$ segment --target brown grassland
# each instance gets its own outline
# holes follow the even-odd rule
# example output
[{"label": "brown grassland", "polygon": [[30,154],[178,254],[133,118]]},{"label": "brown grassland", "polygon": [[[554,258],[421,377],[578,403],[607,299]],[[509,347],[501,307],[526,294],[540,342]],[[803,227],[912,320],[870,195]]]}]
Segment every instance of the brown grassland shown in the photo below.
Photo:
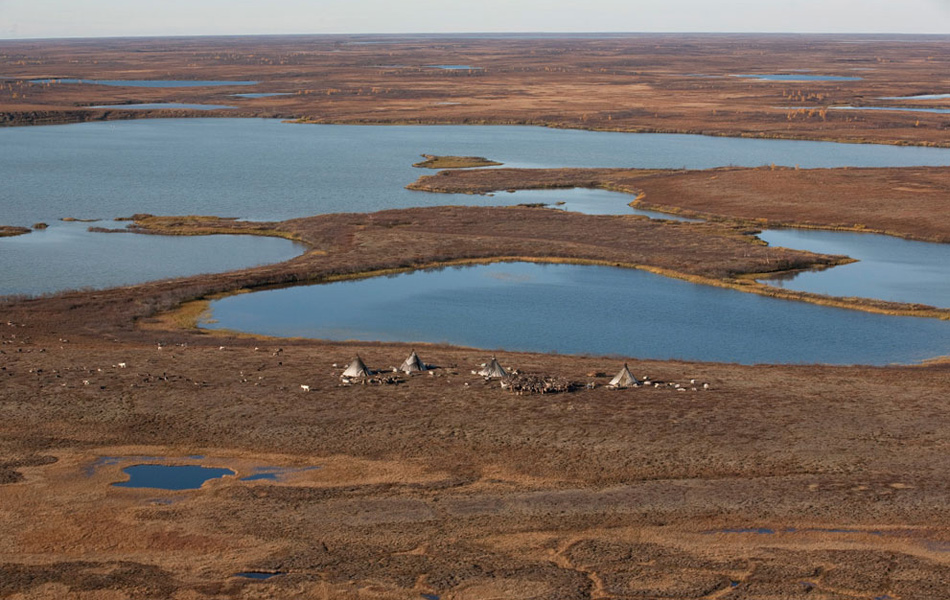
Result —
[{"label": "brown grassland", "polygon": [[[470,373],[491,351],[438,345],[416,345],[432,374],[401,376],[399,385],[341,385],[341,367],[357,353],[376,369],[400,364],[410,345],[265,338],[195,328],[208,299],[247,290],[491,260],[527,260],[619,265],[764,294],[748,274],[841,264],[850,259],[765,246],[750,234],[761,226],[792,225],[870,230],[947,243],[947,169],[719,169],[704,171],[502,168],[421,176],[414,189],[479,193],[531,187],[598,187],[623,191],[643,206],[711,217],[710,223],[684,223],[520,207],[444,207],[316,216],[264,224],[216,217],[136,215],[128,232],[170,235],[236,233],[287,237],[307,244],[307,253],[281,264],[96,291],[71,291],[39,298],[0,297],[0,598],[81,600],[270,598],[457,599],[703,599],[946,600],[950,584],[950,361],[911,366],[742,365],[495,351],[504,366],[576,382],[576,392],[516,396]],[[948,37],[870,38],[651,35],[567,40],[318,37],[0,42],[0,102],[0,122],[17,125],[207,113],[83,110],[81,105],[138,101],[210,102],[241,106],[215,116],[276,116],[317,122],[386,123],[529,123],[556,126],[947,146],[947,115],[771,108],[836,104],[874,105],[877,97],[948,91]],[[112,487],[125,467],[145,461],[225,467],[237,473],[187,492]],[[23,77],[260,80],[260,86],[236,88],[139,88],[23,83]],[[681,392],[668,387],[609,391],[605,385],[626,359],[635,374],[669,382],[708,382],[711,389]],[[865,78],[850,82],[760,82],[727,76],[800,68]],[[779,292],[793,299],[946,319],[947,310]],[[277,481],[241,480],[261,467],[287,468]],[[291,95],[242,100],[229,93],[291,91]],[[233,576],[246,570],[281,574],[264,582]],[[425,64],[471,64],[481,70],[441,71]]]}]

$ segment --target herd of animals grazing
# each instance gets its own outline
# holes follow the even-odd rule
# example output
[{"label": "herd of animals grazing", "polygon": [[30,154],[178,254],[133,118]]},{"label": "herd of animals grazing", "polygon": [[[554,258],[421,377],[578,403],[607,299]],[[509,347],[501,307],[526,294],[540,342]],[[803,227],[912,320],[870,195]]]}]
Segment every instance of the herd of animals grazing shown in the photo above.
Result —
[{"label": "herd of animals grazing", "polygon": [[[516,369],[505,369],[493,355],[489,362],[479,365],[480,369],[472,370],[471,374],[480,377],[485,381],[499,380],[502,389],[519,395],[570,392],[580,389],[594,389],[598,385],[593,382],[582,384],[557,377],[521,373]],[[399,367],[393,367],[388,371],[375,371],[369,368],[358,354],[347,366],[341,374],[341,385],[346,386],[357,384],[366,385],[394,385],[404,382],[398,374],[413,375],[427,373],[434,377],[436,366],[423,362],[414,349]],[[640,379],[633,375],[625,362],[619,373],[606,384],[607,389],[621,389],[645,387],[674,389],[681,392],[707,390],[711,389],[709,383],[690,379],[688,385],[674,382],[656,381],[647,376]],[[606,377],[606,375],[598,373],[590,373],[590,377]],[[300,388],[306,392],[310,392],[310,386],[302,384]]]}]

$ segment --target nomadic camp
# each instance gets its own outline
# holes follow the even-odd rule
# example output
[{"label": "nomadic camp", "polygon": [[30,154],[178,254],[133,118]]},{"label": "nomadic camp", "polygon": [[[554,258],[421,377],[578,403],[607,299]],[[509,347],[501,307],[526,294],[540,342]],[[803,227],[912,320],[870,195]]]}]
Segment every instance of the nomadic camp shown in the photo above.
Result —
[{"label": "nomadic camp", "polygon": [[639,382],[636,378],[630,371],[627,364],[624,363],[623,367],[619,373],[609,382],[608,386],[620,389],[628,387],[634,387],[639,386]]},{"label": "nomadic camp", "polygon": [[358,354],[353,361],[349,364],[340,377],[349,378],[367,378],[372,376],[372,372],[365,364]]},{"label": "nomadic camp", "polygon": [[405,360],[399,368],[398,370],[404,373],[409,374],[413,373],[424,372],[428,370],[426,364],[422,361],[413,349],[411,353]]},{"label": "nomadic camp", "polygon": [[507,378],[509,373],[498,363],[497,359],[493,356],[491,359],[477,374],[484,377],[493,378]]}]

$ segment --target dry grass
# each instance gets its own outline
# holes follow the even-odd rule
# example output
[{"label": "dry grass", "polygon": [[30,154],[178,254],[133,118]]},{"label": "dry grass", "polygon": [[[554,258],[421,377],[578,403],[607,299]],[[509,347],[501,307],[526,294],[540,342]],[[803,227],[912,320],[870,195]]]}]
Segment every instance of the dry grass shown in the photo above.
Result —
[{"label": "dry grass", "polygon": [[[599,387],[553,396],[514,396],[467,373],[488,356],[485,351],[423,345],[415,348],[426,362],[440,365],[433,375],[406,376],[399,386],[339,386],[340,366],[358,352],[375,369],[399,363],[410,351],[407,345],[235,339],[223,334],[144,332],[114,340],[76,330],[65,343],[40,320],[23,319],[23,327],[1,331],[4,363],[0,427],[0,506],[0,594],[50,598],[76,593],[207,599],[259,593],[277,597],[319,597],[323,590],[401,599],[431,592],[446,597],[482,599],[499,597],[586,598],[598,588],[611,597],[699,597],[737,582],[747,598],[794,597],[806,580],[822,593],[939,598],[948,573],[946,507],[950,409],[942,392],[950,383],[950,366],[900,367],[745,366],[628,360],[635,374],[668,381],[709,380],[711,391],[679,393],[668,389],[606,390],[607,379],[587,373],[615,371],[623,360],[498,352],[503,366]],[[249,475],[258,466],[322,469],[292,472],[276,482],[211,481],[197,493],[110,489],[134,458],[83,473],[99,456],[158,456],[178,464],[206,463]],[[287,573],[264,583],[250,583],[231,576],[246,569]],[[716,532],[767,527],[776,534]]]}]

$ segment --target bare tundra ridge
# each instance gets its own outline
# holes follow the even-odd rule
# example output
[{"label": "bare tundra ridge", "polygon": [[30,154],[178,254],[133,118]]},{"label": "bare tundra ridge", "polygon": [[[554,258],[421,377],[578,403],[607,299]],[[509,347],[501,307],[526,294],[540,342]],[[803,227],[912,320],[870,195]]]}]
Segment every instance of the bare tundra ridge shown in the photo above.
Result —
[{"label": "bare tundra ridge", "polygon": [[[603,187],[628,191],[641,204],[713,217],[714,223],[686,224],[528,208],[445,207],[317,216],[267,224],[208,217],[136,217],[134,231],[184,235],[235,233],[289,237],[310,246],[304,255],[281,264],[112,289],[0,300],[0,598],[154,599],[293,598],[782,599],[786,598],[944,600],[950,589],[950,362],[938,360],[919,366],[740,365],[494,351],[501,364],[531,382],[557,381],[554,394],[517,394],[471,373],[491,358],[492,350],[443,346],[262,338],[193,327],[209,299],[222,294],[440,265],[508,259],[616,264],[718,285],[738,286],[751,273],[838,264],[846,258],[764,247],[750,235],[756,226],[783,224],[877,230],[906,237],[946,241],[946,169],[726,169],[686,172],[603,169],[523,170],[503,168],[423,176],[419,189],[481,193],[523,187]],[[947,92],[950,37],[631,35],[595,39],[349,36],[31,41],[0,42],[0,119],[8,126],[164,116],[208,116],[209,112],[82,109],[93,104],[172,102],[240,105],[219,114],[354,123],[525,123],[570,127],[946,146],[948,119],[938,113],[823,110],[830,105],[878,105],[878,97]],[[128,466],[143,464],[219,466],[236,472],[190,491],[117,488]],[[53,78],[261,81],[256,86],[165,88],[27,82]],[[435,370],[344,383],[339,374],[357,354],[373,369],[390,371],[414,350]],[[758,81],[733,75],[801,72],[862,78],[848,81]],[[626,361],[635,376],[663,384],[617,391],[606,386]],[[914,312],[907,305],[849,303],[852,308]],[[943,106],[933,99],[898,101],[907,106]],[[469,65],[478,69],[435,70],[435,64]],[[248,91],[291,95],[238,99]]]}]

